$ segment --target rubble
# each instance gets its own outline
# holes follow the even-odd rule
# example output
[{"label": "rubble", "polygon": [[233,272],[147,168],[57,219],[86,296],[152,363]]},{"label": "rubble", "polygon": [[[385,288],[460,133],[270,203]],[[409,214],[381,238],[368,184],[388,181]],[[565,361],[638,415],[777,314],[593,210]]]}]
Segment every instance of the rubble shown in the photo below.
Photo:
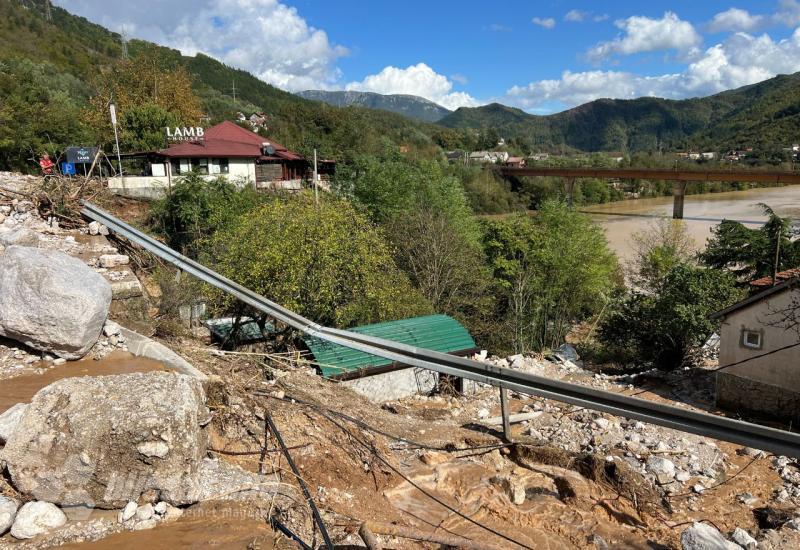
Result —
[{"label": "rubble", "polygon": [[710,525],[703,523],[695,522],[692,526],[685,530],[681,535],[681,544],[683,550],[741,550],[741,547],[737,544],[727,540],[717,529]]},{"label": "rubble", "polygon": [[758,543],[746,530],[737,527],[732,533],[731,537],[737,544],[743,548],[750,550],[754,549],[758,547]]}]

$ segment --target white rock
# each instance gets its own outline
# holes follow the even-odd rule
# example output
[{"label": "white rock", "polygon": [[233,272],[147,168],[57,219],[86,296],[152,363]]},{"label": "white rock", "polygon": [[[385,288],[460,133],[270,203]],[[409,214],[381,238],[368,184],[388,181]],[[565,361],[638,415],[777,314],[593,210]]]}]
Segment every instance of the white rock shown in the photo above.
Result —
[{"label": "white rock", "polygon": [[65,525],[67,521],[65,514],[55,505],[47,502],[39,501],[25,503],[17,513],[14,523],[11,529],[11,535],[18,539],[29,539]]},{"label": "white rock", "polygon": [[120,522],[122,523],[127,521],[131,519],[136,514],[138,506],[135,501],[129,501],[123,509],[120,514]]},{"label": "white rock", "polygon": [[98,221],[93,221],[88,224],[88,231],[90,235],[98,235],[101,225]]},{"label": "white rock", "polygon": [[602,430],[606,430],[608,429],[610,425],[610,421],[607,419],[600,417],[595,419],[594,418],[593,422],[597,427],[598,428]]},{"label": "white rock", "polygon": [[167,503],[162,501],[162,502],[157,503],[154,508],[155,512],[160,515],[164,515],[167,511],[168,504]]},{"label": "white rock", "polygon": [[129,258],[127,255],[113,254],[104,254],[99,257],[99,262],[101,267],[109,269],[123,265],[127,265],[129,262]]},{"label": "white rock", "polygon": [[169,453],[170,449],[168,444],[162,441],[146,441],[141,443],[137,447],[137,451],[143,455],[149,457],[153,457],[164,458]]},{"label": "white rock", "polygon": [[681,537],[682,550],[742,550],[739,545],[727,540],[718,530],[708,524],[696,522],[690,527],[682,532]]},{"label": "white rock", "polygon": [[148,503],[140,506],[136,509],[135,516],[137,521],[145,521],[151,519],[155,513],[153,505]]},{"label": "white rock", "polygon": [[108,337],[113,336],[119,335],[121,331],[120,325],[113,321],[107,320],[104,325],[103,330],[104,335]]},{"label": "white rock", "polygon": [[679,471],[675,476],[676,480],[683,483],[687,481],[691,478],[691,474],[685,471]]},{"label": "white rock", "polygon": [[731,538],[738,544],[744,548],[749,550],[757,548],[758,544],[755,538],[752,537],[748,532],[741,528],[737,528],[732,532]]},{"label": "white rock", "polygon": [[133,526],[133,530],[139,531],[140,530],[147,530],[155,528],[157,525],[157,520],[153,519],[149,519],[147,520],[139,521]]},{"label": "white rock", "polygon": [[795,518],[783,524],[783,527],[786,528],[796,531],[800,531],[800,518]]},{"label": "white rock", "polygon": [[675,476],[675,466],[673,462],[663,457],[651,456],[648,460],[646,466],[647,471],[655,476],[660,484],[667,483],[673,480]]},{"label": "white rock", "polygon": [[9,438],[26,411],[29,405],[22,403],[18,403],[0,414],[0,442],[5,443]]},{"label": "white rock", "polygon": [[477,413],[478,418],[480,419],[484,419],[489,417],[490,415],[490,411],[486,408],[481,408]]},{"label": "white rock", "polygon": [[16,500],[9,497],[0,496],[0,536],[2,536],[13,524],[19,504]]}]

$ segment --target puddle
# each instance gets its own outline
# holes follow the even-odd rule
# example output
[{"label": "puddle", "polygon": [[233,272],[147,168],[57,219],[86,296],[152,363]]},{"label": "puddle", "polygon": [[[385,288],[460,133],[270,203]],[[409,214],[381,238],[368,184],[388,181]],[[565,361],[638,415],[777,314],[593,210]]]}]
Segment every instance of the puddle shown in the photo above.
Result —
[{"label": "puddle", "polygon": [[24,375],[0,381],[0,413],[20,402],[29,402],[36,393],[43,388],[58,380],[71,377],[113,375],[140,372],[163,371],[168,370],[161,362],[143,357],[136,356],[129,352],[115,351],[100,360],[95,360],[87,358],[50,368],[43,374]]},{"label": "puddle", "polygon": [[274,548],[294,548],[289,544],[275,544],[274,540],[276,535],[272,528],[244,506],[228,502],[204,502],[186,510],[183,516],[176,522],[162,525],[150,530],[140,531],[128,531],[111,535],[97,542],[69,544],[59,547],[68,550],[138,550],[144,548],[151,550],[172,550],[178,548],[207,549],[235,549],[256,548],[263,550]]}]

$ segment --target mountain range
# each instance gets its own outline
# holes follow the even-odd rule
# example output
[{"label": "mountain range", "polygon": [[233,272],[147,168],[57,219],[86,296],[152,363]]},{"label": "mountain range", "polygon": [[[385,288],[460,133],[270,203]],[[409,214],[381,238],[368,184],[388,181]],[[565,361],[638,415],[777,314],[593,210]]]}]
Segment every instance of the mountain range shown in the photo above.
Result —
[{"label": "mountain range", "polygon": [[[750,147],[763,149],[784,147],[800,141],[800,73],[778,76],[756,84],[700,98],[673,100],[648,97],[630,100],[599,99],[559,113],[541,116],[496,103],[473,108],[462,107],[452,112],[426,99],[405,95],[383,95],[365,92],[307,91],[297,95],[273,87],[244,70],[232,68],[207,55],[184,56],[177,50],[138,40],[128,42],[128,56],[144,52],[154,53],[171,65],[185,67],[192,76],[194,88],[211,120],[232,119],[237,111],[265,111],[269,117],[269,130],[275,139],[302,152],[331,143],[326,155],[338,156],[385,150],[387,141],[396,145],[411,143],[423,148],[446,141],[437,138],[450,131],[467,148],[474,137],[491,129],[524,152],[566,149],[586,151],[649,151],[697,148],[716,150]],[[72,78],[77,99],[92,94],[87,82],[125,56],[120,35],[53,5],[51,22],[42,17],[44,0],[1,0],[0,5],[0,72],[3,59],[24,59],[51,67],[52,79]],[[236,101],[231,97],[233,84],[236,89]]]},{"label": "mountain range", "polygon": [[426,122],[437,122],[452,112],[451,111],[427,99],[413,95],[401,94],[381,94],[372,92],[352,91],[307,90],[298,93],[299,96],[310,100],[321,101],[330,105],[340,107],[357,106],[383,110],[400,114],[408,117]]}]

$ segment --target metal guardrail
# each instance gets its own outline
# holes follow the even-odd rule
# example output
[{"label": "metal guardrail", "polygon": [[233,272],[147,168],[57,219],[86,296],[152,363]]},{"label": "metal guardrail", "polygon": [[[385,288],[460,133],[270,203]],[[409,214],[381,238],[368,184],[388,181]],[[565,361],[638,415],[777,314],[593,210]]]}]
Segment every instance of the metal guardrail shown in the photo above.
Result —
[{"label": "metal guardrail", "polygon": [[521,372],[370,336],[323,326],[287,309],[184,256],[90,203],[84,201],[82,215],[105,225],[112,230],[186,272],[232,295],[254,308],[308,335],[414,367],[422,368],[516,391],[662,426],[686,432],[748,446],[800,459],[800,434],[719,416],[703,413]]}]

